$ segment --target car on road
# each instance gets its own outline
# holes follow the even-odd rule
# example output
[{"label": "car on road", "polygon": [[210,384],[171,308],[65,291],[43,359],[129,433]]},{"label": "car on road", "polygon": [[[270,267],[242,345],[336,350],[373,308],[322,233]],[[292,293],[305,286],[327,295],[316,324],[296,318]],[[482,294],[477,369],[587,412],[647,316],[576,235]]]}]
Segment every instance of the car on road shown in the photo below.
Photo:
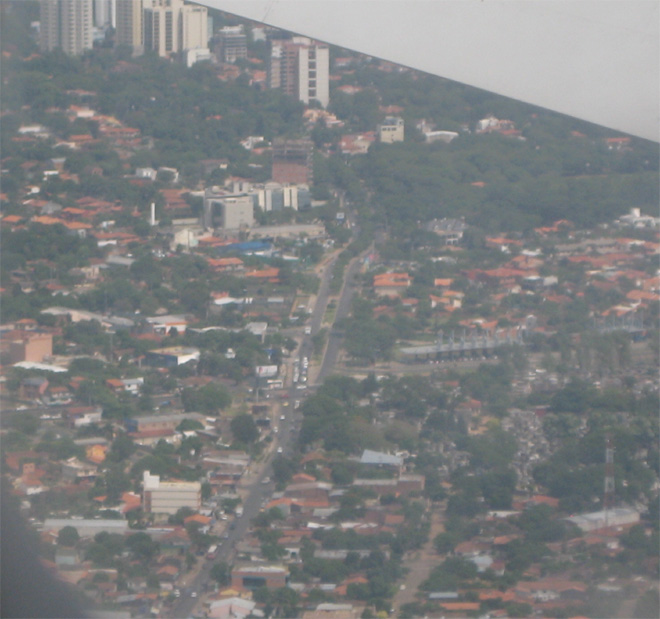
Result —
[{"label": "car on road", "polygon": [[262,481],[261,483],[265,485],[270,483],[270,477],[265,477]]},{"label": "car on road", "polygon": [[281,415],[280,418],[281,421],[284,421],[286,419],[285,415]]},{"label": "car on road", "polygon": [[281,446],[277,448],[277,452],[278,454],[282,454],[283,453],[283,449]]}]

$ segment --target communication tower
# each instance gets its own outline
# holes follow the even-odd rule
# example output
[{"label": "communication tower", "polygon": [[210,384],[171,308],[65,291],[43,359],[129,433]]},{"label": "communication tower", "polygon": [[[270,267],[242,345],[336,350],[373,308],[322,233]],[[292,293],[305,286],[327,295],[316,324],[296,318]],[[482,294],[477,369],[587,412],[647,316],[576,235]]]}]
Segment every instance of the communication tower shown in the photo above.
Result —
[{"label": "communication tower", "polygon": [[606,434],[605,462],[604,496],[603,507],[605,514],[605,521],[606,527],[609,526],[609,512],[614,506],[614,493],[615,489],[614,470],[614,451],[612,439],[610,434]]}]

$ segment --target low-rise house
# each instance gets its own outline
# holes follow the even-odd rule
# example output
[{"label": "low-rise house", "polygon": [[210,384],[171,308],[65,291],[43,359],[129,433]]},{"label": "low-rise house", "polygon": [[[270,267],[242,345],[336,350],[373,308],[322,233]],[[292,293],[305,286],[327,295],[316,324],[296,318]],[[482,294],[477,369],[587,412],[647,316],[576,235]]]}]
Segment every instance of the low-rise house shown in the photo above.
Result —
[{"label": "low-rise house", "polygon": [[69,407],[64,411],[63,416],[71,426],[76,428],[100,423],[102,419],[102,408],[99,406],[76,406],[72,407]]},{"label": "low-rise house", "polygon": [[72,457],[62,463],[62,476],[65,480],[72,481],[77,481],[86,479],[91,480],[95,479],[97,475],[97,465],[87,463],[80,461],[77,457]]},{"label": "low-rise house", "polygon": [[513,588],[517,595],[526,600],[533,602],[544,602],[558,600],[580,601],[585,599],[587,590],[587,586],[581,582],[569,580],[555,579],[544,579],[530,582],[521,581]]},{"label": "low-rise house", "polygon": [[375,294],[379,296],[391,297],[392,298],[402,295],[407,288],[412,284],[412,279],[408,273],[385,273],[374,276],[373,281],[373,286]]}]

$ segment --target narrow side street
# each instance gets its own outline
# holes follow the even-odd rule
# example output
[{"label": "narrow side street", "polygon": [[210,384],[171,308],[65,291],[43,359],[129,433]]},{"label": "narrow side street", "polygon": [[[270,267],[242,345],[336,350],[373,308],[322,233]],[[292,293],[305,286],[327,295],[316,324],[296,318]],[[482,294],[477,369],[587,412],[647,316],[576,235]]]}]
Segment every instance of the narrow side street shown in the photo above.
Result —
[{"label": "narrow side street", "polygon": [[403,583],[394,596],[392,606],[394,610],[393,616],[399,616],[400,608],[405,604],[416,601],[418,588],[423,581],[428,577],[432,569],[440,563],[440,559],[434,547],[433,541],[436,536],[444,531],[444,524],[443,511],[439,505],[432,508],[431,515],[431,525],[429,539],[422,549],[406,554],[404,561],[404,566],[408,571]]}]

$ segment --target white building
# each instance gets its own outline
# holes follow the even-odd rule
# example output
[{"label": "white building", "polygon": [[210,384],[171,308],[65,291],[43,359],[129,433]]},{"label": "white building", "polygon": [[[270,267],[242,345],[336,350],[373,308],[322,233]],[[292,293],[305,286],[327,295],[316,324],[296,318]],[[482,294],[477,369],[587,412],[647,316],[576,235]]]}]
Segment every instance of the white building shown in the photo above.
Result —
[{"label": "white building", "polygon": [[151,475],[149,471],[143,471],[143,506],[146,513],[176,514],[181,507],[188,507],[195,511],[199,510],[201,506],[201,486],[200,482],[161,481],[159,475]]},{"label": "white building", "polygon": [[143,17],[144,29],[144,49],[155,51],[159,56],[164,57],[196,49],[206,49],[208,45],[208,21],[207,8],[200,5],[184,4],[183,0],[146,0]]},{"label": "white building", "polygon": [[203,226],[207,228],[218,227],[227,230],[236,230],[253,227],[255,222],[254,217],[254,201],[252,197],[246,194],[223,194],[208,190],[204,200]]},{"label": "white building", "polygon": [[630,508],[615,508],[605,511],[601,511],[572,516],[565,519],[579,527],[582,531],[587,532],[609,527],[617,527],[636,524],[640,521],[640,515],[637,510]]},{"label": "white building", "polygon": [[115,19],[116,13],[116,0],[94,0],[93,6],[94,20],[94,26],[101,29],[116,25]]},{"label": "white building", "polygon": [[400,142],[404,140],[404,122],[402,118],[396,117],[387,117],[378,127],[378,136],[381,143],[389,143]]}]

